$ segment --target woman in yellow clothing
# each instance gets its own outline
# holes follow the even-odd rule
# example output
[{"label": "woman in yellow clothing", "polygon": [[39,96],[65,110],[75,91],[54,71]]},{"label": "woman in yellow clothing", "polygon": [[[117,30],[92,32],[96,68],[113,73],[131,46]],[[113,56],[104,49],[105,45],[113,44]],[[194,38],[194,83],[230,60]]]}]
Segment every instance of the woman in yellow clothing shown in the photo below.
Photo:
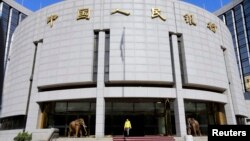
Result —
[{"label": "woman in yellow clothing", "polygon": [[132,128],[131,123],[129,120],[130,119],[126,119],[125,123],[124,124],[124,131],[127,133],[124,135],[129,136],[129,130]]}]

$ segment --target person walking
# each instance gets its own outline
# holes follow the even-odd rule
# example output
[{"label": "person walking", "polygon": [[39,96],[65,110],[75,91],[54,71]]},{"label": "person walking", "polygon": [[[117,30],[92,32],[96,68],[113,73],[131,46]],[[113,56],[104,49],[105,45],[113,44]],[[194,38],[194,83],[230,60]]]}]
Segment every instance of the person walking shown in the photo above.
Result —
[{"label": "person walking", "polygon": [[130,119],[126,119],[125,123],[124,124],[124,131],[125,133],[126,131],[125,136],[129,136],[129,130],[132,128],[131,123],[129,120]]}]

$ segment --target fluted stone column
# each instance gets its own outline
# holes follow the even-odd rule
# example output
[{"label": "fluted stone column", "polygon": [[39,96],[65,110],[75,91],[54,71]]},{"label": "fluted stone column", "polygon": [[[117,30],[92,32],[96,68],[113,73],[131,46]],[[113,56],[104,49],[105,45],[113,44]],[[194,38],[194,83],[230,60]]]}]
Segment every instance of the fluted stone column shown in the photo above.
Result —
[{"label": "fluted stone column", "polygon": [[99,33],[98,50],[98,60],[97,85],[96,105],[96,128],[95,132],[96,138],[102,137],[104,136],[105,120],[105,108],[104,91],[104,66],[105,56],[104,58],[105,52],[105,33],[104,31],[100,31]]},{"label": "fluted stone column", "polygon": [[182,85],[181,72],[179,55],[177,35],[173,35],[171,36],[172,40],[172,53],[174,61],[173,62],[174,68],[174,72],[176,91],[176,95],[177,95],[176,99],[174,103],[175,120],[176,126],[176,135],[178,136],[182,136],[186,135],[186,122],[185,117],[184,100],[182,94]]}]

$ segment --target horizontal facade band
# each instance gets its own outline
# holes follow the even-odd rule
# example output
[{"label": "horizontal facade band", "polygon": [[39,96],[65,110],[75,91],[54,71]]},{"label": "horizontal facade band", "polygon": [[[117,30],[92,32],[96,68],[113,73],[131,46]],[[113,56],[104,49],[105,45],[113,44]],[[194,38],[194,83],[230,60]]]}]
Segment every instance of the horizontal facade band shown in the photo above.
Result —
[{"label": "horizontal facade band", "polygon": [[128,86],[135,87],[133,86],[146,87],[172,87],[174,86],[174,82],[162,81],[138,81],[122,80],[119,80],[115,81],[107,81],[105,82],[105,86],[109,87],[114,86]]},{"label": "horizontal facade band", "polygon": [[198,90],[209,91],[213,92],[222,93],[227,90],[224,88],[212,86],[197,84],[186,84],[182,86],[184,87],[182,88],[187,89],[193,89]]},{"label": "horizontal facade band", "polygon": [[97,85],[97,83],[93,81],[87,81],[89,82],[84,82],[68,83],[55,84],[40,86],[38,86],[38,90],[39,92],[48,91],[62,90],[69,89],[87,88],[96,87]]}]

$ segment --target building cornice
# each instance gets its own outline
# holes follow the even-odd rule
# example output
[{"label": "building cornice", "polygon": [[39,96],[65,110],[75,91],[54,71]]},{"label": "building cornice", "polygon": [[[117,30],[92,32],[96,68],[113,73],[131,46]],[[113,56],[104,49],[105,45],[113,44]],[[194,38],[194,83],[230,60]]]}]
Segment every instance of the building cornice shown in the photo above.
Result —
[{"label": "building cornice", "polygon": [[231,2],[218,10],[213,13],[218,16],[228,11],[240,3],[244,1],[242,0],[232,0],[232,2]]}]

